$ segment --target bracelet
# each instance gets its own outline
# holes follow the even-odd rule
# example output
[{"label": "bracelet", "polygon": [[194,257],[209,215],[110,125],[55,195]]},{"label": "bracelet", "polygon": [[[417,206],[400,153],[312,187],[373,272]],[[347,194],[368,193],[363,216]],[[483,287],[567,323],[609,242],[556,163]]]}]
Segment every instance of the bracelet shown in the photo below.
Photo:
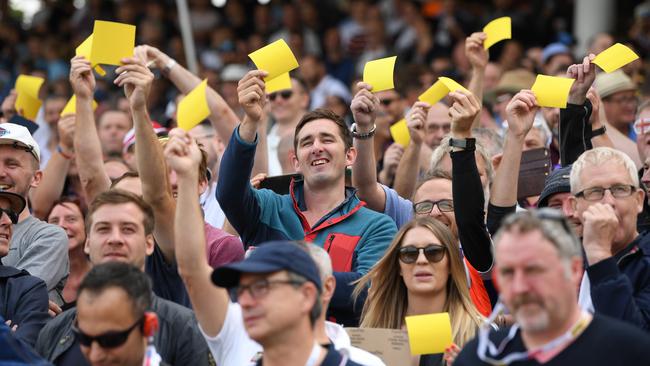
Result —
[{"label": "bracelet", "polygon": [[449,146],[459,148],[468,151],[475,151],[475,147],[476,139],[474,138],[468,138],[460,139],[450,138],[449,141]]},{"label": "bracelet", "polygon": [[606,127],[604,124],[602,127],[591,131],[592,134],[591,137],[592,138],[602,135],[606,133]]},{"label": "bracelet", "polygon": [[165,65],[162,70],[161,70],[163,74],[167,75],[176,64],[177,63],[175,59],[170,58],[170,59]]},{"label": "bracelet", "polygon": [[375,134],[376,130],[376,126],[374,123],[372,128],[369,132],[365,133],[361,133],[357,132],[357,124],[353,123],[350,130],[353,138],[359,139],[362,140],[372,138]]},{"label": "bracelet", "polygon": [[70,154],[64,152],[60,145],[57,145],[56,151],[64,158],[67,160],[70,160],[74,158],[74,155],[70,155]]}]

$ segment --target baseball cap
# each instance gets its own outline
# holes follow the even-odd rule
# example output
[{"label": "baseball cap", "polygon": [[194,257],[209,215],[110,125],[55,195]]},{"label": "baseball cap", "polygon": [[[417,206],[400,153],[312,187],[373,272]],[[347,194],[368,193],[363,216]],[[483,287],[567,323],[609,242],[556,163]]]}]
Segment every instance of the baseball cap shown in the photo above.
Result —
[{"label": "baseball cap", "polygon": [[231,288],[238,285],[241,275],[245,273],[259,274],[275,272],[285,270],[303,276],[309,281],[315,284],[320,291],[322,287],[319,271],[315,263],[306,250],[295,243],[288,241],[271,241],[262,244],[255,249],[249,256],[242,261],[222,266],[214,270],[211,277],[213,283],[220,287]]},{"label": "baseball cap", "polygon": [[567,54],[571,55],[570,49],[563,43],[556,42],[548,45],[543,49],[542,54],[542,63],[545,64],[554,56],[561,54]]},{"label": "baseball cap", "polygon": [[0,126],[0,145],[11,145],[15,148],[19,147],[28,151],[35,157],[38,162],[40,162],[40,148],[26,127],[11,123],[2,123]]},{"label": "baseball cap", "polygon": [[[135,129],[131,128],[126,134],[123,139],[123,153],[127,153],[129,148],[135,143]],[[160,137],[162,136],[166,136],[169,131],[158,123],[152,120],[152,126],[156,135]]]},{"label": "baseball cap", "polygon": [[26,200],[21,196],[13,192],[5,191],[0,190],[0,199],[5,199],[9,201],[11,210],[18,214],[22,212],[26,205]]},{"label": "baseball cap", "polygon": [[597,91],[601,98],[605,98],[615,93],[623,91],[636,90],[636,86],[628,76],[621,70],[617,70],[610,73],[601,73],[597,75],[594,84]]},{"label": "baseball cap", "polygon": [[567,193],[571,191],[570,182],[571,165],[553,171],[546,179],[544,187],[541,193],[537,204],[538,208],[547,207],[550,196],[559,193]]}]

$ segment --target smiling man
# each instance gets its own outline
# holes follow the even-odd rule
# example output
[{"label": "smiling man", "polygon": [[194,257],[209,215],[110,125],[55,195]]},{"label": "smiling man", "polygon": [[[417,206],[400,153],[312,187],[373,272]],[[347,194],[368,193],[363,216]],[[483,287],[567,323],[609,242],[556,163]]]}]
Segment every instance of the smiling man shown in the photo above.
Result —
[{"label": "smiling man", "polygon": [[304,115],[295,129],[294,146],[296,153],[293,163],[295,169],[303,175],[303,181],[292,181],[289,195],[279,195],[269,190],[254,190],[249,183],[257,141],[257,132],[266,99],[264,92],[263,71],[250,71],[240,82],[238,87],[240,102],[246,113],[244,120],[233,134],[223,157],[217,191],[217,198],[229,221],[241,236],[246,247],[270,240],[305,240],[322,246],[330,253],[337,282],[337,290],[330,305],[339,322],[356,323],[354,319],[342,319],[345,315],[337,314],[337,310],[350,311],[351,283],[369,270],[383,254],[396,231],[396,226],[388,217],[365,208],[353,189],[345,187],[345,171],[347,166],[352,165],[356,157],[356,150],[352,145],[352,137],[344,121],[331,111],[319,109]]}]

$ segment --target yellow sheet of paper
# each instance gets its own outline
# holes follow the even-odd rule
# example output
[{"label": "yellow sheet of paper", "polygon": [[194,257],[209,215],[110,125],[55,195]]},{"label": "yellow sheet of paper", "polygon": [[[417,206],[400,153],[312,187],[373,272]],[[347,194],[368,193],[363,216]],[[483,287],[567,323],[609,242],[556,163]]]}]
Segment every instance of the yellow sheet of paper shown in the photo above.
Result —
[{"label": "yellow sheet of paper", "polygon": [[[90,61],[90,57],[92,46],[93,35],[91,35],[84,40],[76,49],[75,54],[83,56]],[[103,76],[107,75],[106,74],[105,70],[98,65],[94,65],[94,69],[99,75]]]},{"label": "yellow sheet of paper", "polygon": [[639,58],[639,56],[632,50],[623,44],[617,43],[598,54],[592,62],[597,65],[607,73],[610,73]]},{"label": "yellow sheet of paper", "polygon": [[[69,100],[60,114],[61,117],[68,114],[75,114],[76,112],[76,97],[74,94]],[[93,111],[97,108],[98,104],[93,99],[92,103],[92,107]]]},{"label": "yellow sheet of paper", "polygon": [[408,333],[411,352],[412,355],[431,354],[444,353],[445,348],[452,344],[452,337],[450,319],[448,313],[431,314],[412,316],[407,316],[405,319]]},{"label": "yellow sheet of paper", "polygon": [[558,77],[543,75],[538,75],[535,82],[531,89],[535,96],[539,106],[546,107],[566,108],[568,96],[571,87],[575,80],[570,78]]},{"label": "yellow sheet of paper", "polygon": [[403,119],[390,126],[390,132],[392,137],[395,142],[405,147],[409,146],[410,140],[410,134],[407,125],[406,121],[407,120]]},{"label": "yellow sheet of paper", "polygon": [[426,102],[432,105],[438,102],[443,98],[449,93],[453,91],[462,90],[466,92],[471,94],[471,92],[461,85],[452,79],[445,77],[439,77],[438,81],[418,97],[419,100]]},{"label": "yellow sheet of paper", "polygon": [[207,79],[205,79],[180,101],[177,112],[177,118],[178,126],[187,132],[209,116],[210,112],[207,102],[206,90],[207,86]]},{"label": "yellow sheet of paper", "polygon": [[265,79],[265,83],[283,74],[295,69],[299,66],[297,61],[293,53],[286,42],[282,38],[253,52],[248,55],[257,67],[259,69],[268,72],[268,75]]},{"label": "yellow sheet of paper", "polygon": [[16,82],[15,87],[17,94],[15,105],[16,110],[22,111],[24,117],[32,121],[34,120],[43,102],[39,98],[39,91],[44,81],[44,79],[40,77],[25,75],[19,75]]},{"label": "yellow sheet of paper", "polygon": [[136,27],[132,25],[122,23],[103,21],[94,21],[93,38],[91,42],[91,51],[89,59],[93,65],[98,64],[121,65],[121,58],[133,57],[133,52],[135,45],[135,37]]},{"label": "yellow sheet of paper", "polygon": [[280,75],[272,79],[265,81],[265,90],[267,94],[282,90],[292,89],[291,81],[290,76],[288,72]]},{"label": "yellow sheet of paper", "polygon": [[483,28],[483,32],[487,34],[487,38],[484,42],[484,49],[489,49],[493,45],[503,40],[507,39],[511,39],[511,17],[501,17],[491,21]]},{"label": "yellow sheet of paper", "polygon": [[363,77],[363,81],[371,85],[372,87],[372,92],[377,92],[394,88],[393,73],[394,75],[394,68],[396,60],[396,56],[374,60],[367,62],[364,67]]}]

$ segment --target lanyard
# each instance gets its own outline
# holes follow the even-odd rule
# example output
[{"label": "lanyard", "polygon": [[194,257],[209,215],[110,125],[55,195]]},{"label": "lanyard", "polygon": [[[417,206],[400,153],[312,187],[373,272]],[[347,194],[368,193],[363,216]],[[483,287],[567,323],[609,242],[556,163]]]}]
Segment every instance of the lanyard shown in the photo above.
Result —
[{"label": "lanyard", "polygon": [[318,361],[322,348],[317,342],[315,342],[308,360],[305,366],[317,366]]},{"label": "lanyard", "polygon": [[506,338],[497,347],[489,338],[490,325],[505,307],[500,301],[490,316],[487,322],[480,327],[478,338],[477,356],[483,361],[493,365],[507,365],[516,361],[528,360],[538,354],[547,352],[565,343],[573,340],[579,336],[589,323],[590,319],[589,315],[583,311],[578,320],[568,331],[545,344],[535,349],[524,352],[514,352],[500,359],[495,358],[502,353],[507,345],[515,336],[520,327],[516,324],[512,326]]}]

